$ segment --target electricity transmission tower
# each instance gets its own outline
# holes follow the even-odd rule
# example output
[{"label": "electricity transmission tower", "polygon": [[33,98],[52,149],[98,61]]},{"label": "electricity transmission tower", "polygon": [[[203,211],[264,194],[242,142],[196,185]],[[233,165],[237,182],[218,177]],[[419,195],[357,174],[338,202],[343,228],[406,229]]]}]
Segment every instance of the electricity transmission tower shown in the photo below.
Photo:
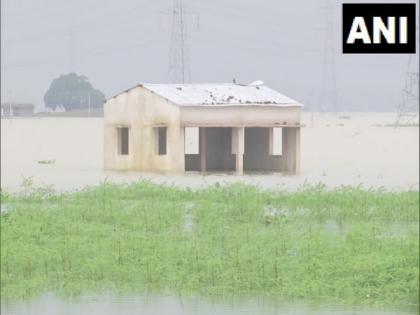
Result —
[{"label": "electricity transmission tower", "polygon": [[319,112],[330,111],[337,111],[339,110],[337,102],[336,74],[335,63],[335,52],[334,31],[335,33],[334,25],[333,6],[330,0],[326,0],[326,4],[324,8],[326,10],[325,19],[325,27],[324,48],[322,72],[321,87],[321,92],[319,108]]},{"label": "electricity transmission tower", "polygon": [[397,115],[396,126],[398,126],[416,121],[419,115],[419,88],[420,90],[419,81],[419,67],[418,60],[416,63],[416,59],[413,55],[409,55],[408,63],[406,72],[405,81],[404,87],[402,93],[402,99],[400,103],[397,108]]},{"label": "electricity transmission tower", "polygon": [[173,5],[166,13],[171,14],[172,16],[172,27],[170,48],[169,57],[169,64],[168,73],[170,81],[174,83],[184,83],[190,81],[190,75],[188,59],[188,48],[187,25],[187,14],[190,13],[186,11],[182,0],[174,0]]}]

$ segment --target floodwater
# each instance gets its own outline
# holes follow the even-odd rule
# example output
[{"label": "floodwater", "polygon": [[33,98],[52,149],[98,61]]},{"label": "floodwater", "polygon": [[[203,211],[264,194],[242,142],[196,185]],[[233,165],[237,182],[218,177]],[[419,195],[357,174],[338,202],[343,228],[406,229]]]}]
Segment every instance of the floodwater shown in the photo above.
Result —
[{"label": "floodwater", "polygon": [[[303,120],[306,126],[302,131],[301,149],[302,157],[302,173],[296,176],[287,176],[280,174],[239,176],[224,174],[198,175],[155,174],[136,172],[104,172],[103,167],[103,118],[26,118],[1,120],[1,188],[10,191],[20,191],[23,180],[32,181],[37,186],[51,185],[58,190],[73,190],[100,183],[105,180],[116,182],[127,182],[147,179],[159,183],[173,184],[182,187],[196,188],[215,183],[244,182],[266,188],[277,188],[293,190],[304,184],[316,184],[321,182],[330,187],[361,184],[365,187],[384,187],[388,189],[419,189],[419,127],[394,128],[386,125],[395,123],[395,113],[384,113],[314,114],[313,119],[309,113],[303,113]],[[228,314],[232,315],[263,314],[289,314],[300,315],[327,314],[342,315],[365,314],[387,315],[394,314],[417,314],[419,309],[368,307],[363,308],[326,304],[276,303],[267,299],[252,298],[217,301],[196,297],[184,298],[173,296],[128,295],[124,296],[108,295],[84,296],[66,300],[50,293],[30,300],[18,301],[1,301],[1,314],[8,315],[31,314],[102,314],[106,315],[145,314],[165,315],[170,314]],[[333,230],[337,228],[334,222],[330,222],[326,228]],[[186,231],[190,228],[186,217]],[[5,204],[1,211],[9,210]]]},{"label": "floodwater", "polygon": [[247,299],[237,298],[218,300],[212,300],[196,297],[188,297],[137,295],[116,296],[112,295],[84,296],[80,298],[66,299],[61,299],[51,294],[48,294],[35,299],[23,302],[4,302],[1,306],[1,315],[39,315],[50,314],[83,315],[93,314],[110,315],[131,315],[135,314],[156,315],[191,315],[195,314],[206,315],[214,314],[221,315],[256,315],[260,314],[269,315],[366,315],[403,315],[416,314],[416,309],[383,309],[379,307],[356,307],[332,305],[304,304],[282,304],[266,298],[245,298]]},{"label": "floodwater", "polygon": [[311,113],[303,113],[303,123],[307,125],[302,129],[301,144],[301,174],[297,176],[288,176],[280,174],[250,174],[242,176],[227,174],[189,174],[185,175],[169,174],[156,174],[136,172],[104,172],[103,167],[103,118],[29,118],[1,119],[1,180],[2,188],[11,191],[20,190],[23,179],[31,179],[35,185],[50,185],[59,190],[73,190],[100,183],[105,180],[116,182],[127,182],[148,179],[158,183],[165,183],[194,188],[216,183],[244,182],[266,188],[277,188],[293,190],[306,183],[315,184],[322,182],[329,187],[361,184],[365,187],[384,187],[388,189],[418,189],[419,181],[419,126],[394,128],[388,125],[395,123],[396,113],[315,113],[312,120]]}]

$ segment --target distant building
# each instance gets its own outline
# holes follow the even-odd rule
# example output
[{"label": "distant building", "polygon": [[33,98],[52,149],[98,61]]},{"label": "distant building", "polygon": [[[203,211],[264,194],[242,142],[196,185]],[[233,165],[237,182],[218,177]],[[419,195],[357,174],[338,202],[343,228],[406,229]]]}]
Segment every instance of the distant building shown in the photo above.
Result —
[{"label": "distant building", "polygon": [[26,117],[33,116],[34,114],[34,110],[35,106],[33,104],[27,103],[2,103],[1,106],[1,117]]},{"label": "distant building", "polygon": [[181,173],[187,171],[211,172],[216,171],[241,173],[246,172],[275,172],[298,173],[300,168],[300,114],[302,105],[296,101],[269,88],[259,81],[246,85],[233,83],[223,84],[140,84],[107,100],[104,106],[104,164],[106,169],[117,170],[165,171]]}]

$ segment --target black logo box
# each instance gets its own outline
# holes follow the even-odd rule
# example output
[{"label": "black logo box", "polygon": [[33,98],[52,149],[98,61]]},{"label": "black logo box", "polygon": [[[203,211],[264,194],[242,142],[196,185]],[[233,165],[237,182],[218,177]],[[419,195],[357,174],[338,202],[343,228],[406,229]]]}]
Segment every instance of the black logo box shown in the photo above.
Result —
[{"label": "black logo box", "polygon": [[[416,53],[416,3],[344,3],[342,6],[342,42],[344,54],[383,54]],[[373,25],[372,21],[374,16],[381,17],[385,24],[388,17],[396,17],[396,43],[390,44],[383,40],[379,43],[364,44],[362,40],[357,40],[351,44],[346,43],[353,21],[354,17],[363,17],[371,38],[373,33]],[[400,44],[398,41],[399,28],[398,17],[407,16],[407,44]]]}]

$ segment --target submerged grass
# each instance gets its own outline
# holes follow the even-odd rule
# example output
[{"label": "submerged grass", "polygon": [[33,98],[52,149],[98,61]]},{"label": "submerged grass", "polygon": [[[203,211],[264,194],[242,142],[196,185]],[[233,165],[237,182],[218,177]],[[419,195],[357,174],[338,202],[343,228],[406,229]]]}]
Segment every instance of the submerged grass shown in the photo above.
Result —
[{"label": "submerged grass", "polygon": [[304,188],[298,192],[263,191],[244,185],[221,186],[217,185],[198,191],[184,190],[142,182],[129,185],[105,184],[79,192],[54,194],[49,190],[38,190],[22,195],[2,194],[2,202],[9,210],[1,215],[1,296],[7,298],[22,297],[49,291],[72,294],[95,290],[134,291],[147,289],[206,294],[265,294],[285,298],[315,299],[324,297],[354,303],[381,303],[418,304],[419,284],[419,192],[393,192],[346,187],[328,190],[321,186]]}]

